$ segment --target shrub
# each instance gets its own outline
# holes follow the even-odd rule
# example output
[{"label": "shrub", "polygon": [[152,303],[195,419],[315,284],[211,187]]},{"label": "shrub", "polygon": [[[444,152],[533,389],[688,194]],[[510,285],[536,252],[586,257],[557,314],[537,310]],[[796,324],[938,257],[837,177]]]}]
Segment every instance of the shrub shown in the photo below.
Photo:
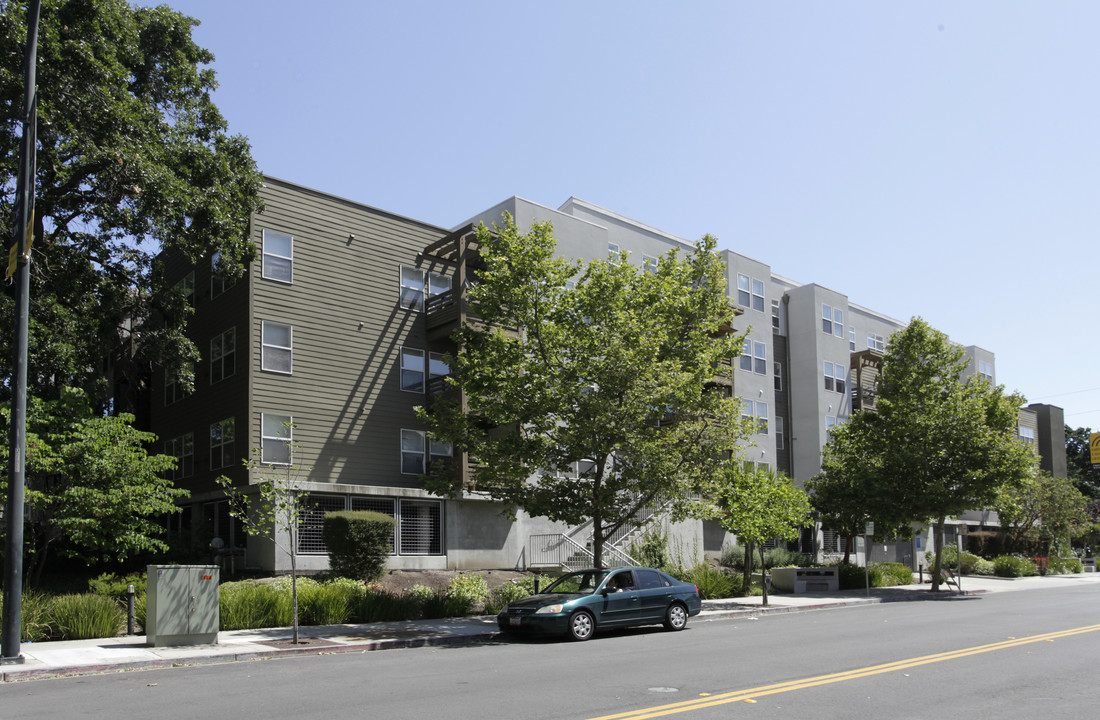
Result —
[{"label": "shrub", "polygon": [[[22,593],[21,612],[21,627],[20,636],[22,642],[34,642],[48,639],[50,634],[49,619],[49,611],[52,597],[30,589],[24,589]],[[0,620],[2,620],[2,607],[0,607]]]},{"label": "shrub", "polygon": [[377,580],[384,573],[394,534],[395,519],[382,513],[366,511],[338,511],[325,513],[323,524],[323,536],[328,552],[331,570],[334,574],[361,580]]},{"label": "shrub", "polygon": [[1002,577],[1016,577],[1033,576],[1038,575],[1038,568],[1035,562],[1029,558],[1025,558],[1012,555],[1004,555],[996,557],[993,562],[995,575]]},{"label": "shrub", "polygon": [[660,568],[668,565],[668,535],[660,525],[647,529],[639,541],[631,545],[630,554],[640,565],[656,568]]},{"label": "shrub", "polygon": [[360,622],[376,622],[409,620],[419,617],[421,613],[420,603],[408,594],[402,595],[390,592],[380,588],[368,586],[358,605],[354,617]]},{"label": "shrub", "polygon": [[147,579],[144,571],[123,576],[109,573],[102,574],[96,578],[88,580],[88,588],[90,592],[114,598],[126,604],[128,597],[128,586],[132,584],[135,590],[135,596],[145,595]]},{"label": "shrub", "polygon": [[745,564],[745,547],[738,545],[732,545],[725,548],[722,554],[720,562],[723,566],[740,572],[744,570]]},{"label": "shrub", "polygon": [[911,568],[901,563],[893,562],[873,563],[870,568],[871,583],[873,587],[889,587],[901,585],[908,585],[913,583],[913,572]]},{"label": "shrub", "polygon": [[354,608],[358,607],[360,597],[364,589],[353,584],[330,582],[322,584],[318,583],[308,584],[299,589],[299,605],[300,623],[304,625],[331,625],[351,622]]},{"label": "shrub", "polygon": [[289,592],[284,591],[275,583],[256,583],[249,581],[223,583],[219,590],[220,625],[222,630],[235,630],[290,626],[293,621],[292,604]]},{"label": "shrub", "polygon": [[1048,562],[1046,574],[1070,574],[1081,573],[1083,568],[1080,560],[1073,558],[1069,558],[1051,557]]},{"label": "shrub", "polygon": [[995,569],[993,561],[979,558],[974,565],[974,574],[976,575],[991,576],[995,574]]},{"label": "shrub", "polygon": [[461,574],[451,580],[445,594],[447,616],[461,616],[468,615],[488,597],[488,585],[484,576],[475,574]]},{"label": "shrub", "polygon": [[52,639],[67,640],[92,639],[114,637],[123,633],[126,625],[126,614],[117,601],[112,598],[91,593],[55,596],[49,603],[45,613],[45,617],[51,630],[50,635]]},{"label": "shrub", "polygon": [[849,590],[866,588],[867,584],[866,573],[865,569],[861,566],[850,563],[839,562],[834,565],[838,570],[838,581],[840,590]]},{"label": "shrub", "polygon": [[484,610],[485,614],[498,614],[508,603],[534,594],[535,576],[531,575],[514,581],[505,583],[491,590],[485,602]]},{"label": "shrub", "polygon": [[804,555],[796,551],[792,551],[782,547],[777,547],[765,551],[765,561],[768,568],[779,567],[803,567],[808,564]]},{"label": "shrub", "polygon": [[694,583],[698,587],[701,599],[717,599],[731,597],[734,593],[737,586],[737,579],[730,575],[706,564],[701,564],[692,568],[677,571],[673,573],[676,578],[684,582]]}]

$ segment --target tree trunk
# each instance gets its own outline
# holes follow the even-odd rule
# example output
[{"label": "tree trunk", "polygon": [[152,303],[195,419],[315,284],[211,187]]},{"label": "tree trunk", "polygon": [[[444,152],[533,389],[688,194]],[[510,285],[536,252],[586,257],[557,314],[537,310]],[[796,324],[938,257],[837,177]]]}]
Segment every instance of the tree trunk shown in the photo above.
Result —
[{"label": "tree trunk", "polygon": [[756,545],[751,541],[745,543],[745,555],[742,592],[747,595],[751,592],[751,583],[753,564],[753,553]]},{"label": "tree trunk", "polygon": [[768,590],[767,571],[765,555],[765,548],[762,544],[759,549],[761,559],[762,581],[763,592],[762,603],[763,607],[768,605]]},{"label": "tree trunk", "polygon": [[844,553],[843,564],[850,564],[850,557],[854,542],[854,535],[850,534],[844,534]]},{"label": "tree trunk", "polygon": [[935,546],[934,559],[934,565],[932,571],[932,581],[931,592],[938,592],[940,589],[940,583],[942,564],[942,555],[944,542],[945,524],[945,517],[940,517],[936,522],[934,526],[934,542]]}]

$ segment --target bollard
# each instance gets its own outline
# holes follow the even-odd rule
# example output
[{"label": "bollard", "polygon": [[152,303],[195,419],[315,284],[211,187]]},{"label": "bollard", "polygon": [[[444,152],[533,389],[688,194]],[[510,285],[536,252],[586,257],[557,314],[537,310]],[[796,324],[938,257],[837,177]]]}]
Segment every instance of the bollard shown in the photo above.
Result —
[{"label": "bollard", "polygon": [[923,584],[923,564],[918,562],[918,572],[919,584]]},{"label": "bollard", "polygon": [[135,634],[135,589],[133,584],[129,584],[127,590],[127,605],[128,609],[127,634],[131,636]]}]

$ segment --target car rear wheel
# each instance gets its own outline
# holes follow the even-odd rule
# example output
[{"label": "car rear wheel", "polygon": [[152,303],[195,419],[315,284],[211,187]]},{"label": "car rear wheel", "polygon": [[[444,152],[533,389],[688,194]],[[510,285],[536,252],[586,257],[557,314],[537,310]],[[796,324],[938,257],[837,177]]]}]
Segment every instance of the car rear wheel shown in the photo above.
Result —
[{"label": "car rear wheel", "polygon": [[576,612],[570,617],[568,626],[569,638],[575,641],[585,641],[591,637],[595,628],[595,622],[593,616],[587,611],[581,610]]},{"label": "car rear wheel", "polygon": [[688,613],[686,608],[680,603],[673,603],[667,610],[664,622],[664,626],[667,630],[674,631],[678,631],[685,628],[688,620]]}]

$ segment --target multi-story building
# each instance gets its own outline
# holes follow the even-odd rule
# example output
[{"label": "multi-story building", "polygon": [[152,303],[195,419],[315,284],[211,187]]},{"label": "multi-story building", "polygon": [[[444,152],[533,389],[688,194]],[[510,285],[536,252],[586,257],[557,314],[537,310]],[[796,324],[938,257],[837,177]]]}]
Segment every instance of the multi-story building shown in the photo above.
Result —
[{"label": "multi-story building", "polygon": [[[472,232],[482,222],[490,226],[508,212],[522,230],[535,221],[552,221],[559,253],[586,261],[626,252],[630,261],[645,267],[673,248],[689,250],[684,240],[573,197],[556,210],[515,196],[447,230],[268,177],[263,192],[266,210],[252,218],[252,238],[260,252],[241,280],[230,285],[209,261],[196,267],[165,257],[168,273],[192,299],[195,311],[188,331],[203,355],[190,395],[170,377],[155,378],[151,427],[180,463],[173,479],[193,492],[185,512],[173,521],[178,529],[199,528],[237,548],[246,544],[214,479],[223,473],[244,486],[263,479],[263,471],[243,467],[248,457],[298,474],[297,483],[310,494],[298,541],[299,567],[318,570],[328,566],[320,530],[324,510],[370,508],[396,518],[391,568],[484,568],[534,565],[549,545],[585,546],[585,531],[521,514],[513,521],[472,489],[457,501],[426,494],[419,477],[428,463],[443,457],[468,478],[469,462],[427,436],[414,408],[429,405],[447,371],[443,359],[464,309],[462,292],[478,262]],[[737,331],[747,331],[742,357],[735,359],[734,391],[758,429],[745,460],[783,471],[802,484],[819,470],[821,451],[832,425],[845,422],[854,409],[874,407],[874,378],[889,335],[905,324],[852,302],[840,292],[776,275],[766,263],[723,250],[731,303],[738,306]],[[1058,448],[1059,409],[1032,406],[1021,415],[1021,437]],[[671,528],[681,547],[717,554],[730,539],[717,527],[686,521]],[[267,539],[250,538],[248,564],[285,570],[287,557]],[[970,345],[971,372],[995,380],[993,353]],[[808,528],[799,545],[806,552],[835,549],[835,538]],[[899,560],[913,562],[916,546],[903,544],[893,552]]]}]

